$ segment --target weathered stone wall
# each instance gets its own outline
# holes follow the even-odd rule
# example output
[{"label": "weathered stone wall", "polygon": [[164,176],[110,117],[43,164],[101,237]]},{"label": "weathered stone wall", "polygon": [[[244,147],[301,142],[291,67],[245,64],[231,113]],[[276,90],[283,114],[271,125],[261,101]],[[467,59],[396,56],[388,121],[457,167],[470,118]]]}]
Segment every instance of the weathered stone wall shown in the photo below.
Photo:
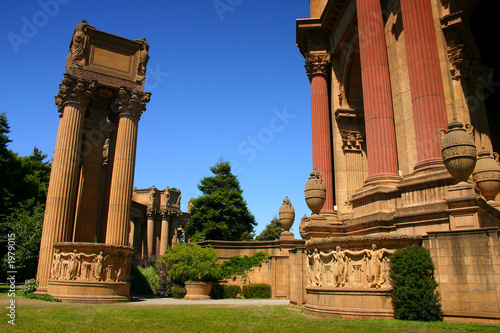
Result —
[{"label": "weathered stone wall", "polygon": [[500,245],[499,241],[500,233],[499,228],[486,228],[457,231],[437,232],[429,232],[428,236],[423,238],[423,246],[429,250],[435,266],[439,292],[441,296],[442,309],[446,320],[452,320],[461,317],[468,317],[472,319],[485,319],[500,318],[500,304],[498,296],[500,292]]}]

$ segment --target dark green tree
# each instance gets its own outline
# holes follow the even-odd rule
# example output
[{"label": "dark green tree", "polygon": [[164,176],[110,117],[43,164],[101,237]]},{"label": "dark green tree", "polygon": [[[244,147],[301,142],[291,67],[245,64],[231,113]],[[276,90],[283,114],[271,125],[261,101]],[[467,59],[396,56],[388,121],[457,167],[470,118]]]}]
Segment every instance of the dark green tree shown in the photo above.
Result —
[{"label": "dark green tree", "polygon": [[[15,235],[16,247],[15,245],[16,267],[18,271],[17,279],[34,277],[38,258],[45,203],[51,167],[51,163],[44,160],[48,157],[35,147],[31,155],[22,157],[8,149],[7,144],[12,141],[7,136],[10,130],[6,116],[2,113],[0,117],[0,242],[7,242],[7,235]],[[0,243],[1,273],[5,272],[7,260],[6,246]]]},{"label": "dark green tree", "polygon": [[214,175],[202,179],[198,187],[202,194],[201,196],[192,200],[192,207],[190,211],[191,215],[185,229],[186,234],[191,241],[214,240],[243,241],[253,239],[254,226],[256,225],[255,218],[249,211],[246,203],[242,196],[243,192],[235,175],[231,173],[231,163],[221,160],[209,169]]},{"label": "dark green tree", "polygon": [[434,266],[429,251],[422,247],[417,245],[414,245],[397,251],[390,258],[390,279],[393,289],[391,294],[395,318],[397,319],[427,321],[432,321],[441,320],[441,306],[439,302],[439,296],[436,290],[437,286],[434,275]]},{"label": "dark green tree", "polygon": [[279,220],[275,215],[272,220],[266,226],[264,230],[254,239],[257,241],[271,241],[277,239],[279,239],[281,234],[284,230],[284,229],[281,225]]}]

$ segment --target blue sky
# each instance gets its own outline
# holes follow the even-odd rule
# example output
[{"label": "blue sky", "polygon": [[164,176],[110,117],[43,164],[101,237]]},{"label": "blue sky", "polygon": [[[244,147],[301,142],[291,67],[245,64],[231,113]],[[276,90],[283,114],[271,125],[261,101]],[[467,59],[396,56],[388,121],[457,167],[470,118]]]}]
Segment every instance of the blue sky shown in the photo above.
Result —
[{"label": "blue sky", "polygon": [[182,191],[182,209],[186,210],[188,199],[200,195],[197,185],[203,177],[211,175],[210,169],[221,156],[232,163],[233,171],[239,179],[244,198],[258,223],[256,230],[257,235],[277,213],[283,199],[288,195],[296,211],[296,219],[292,231],[299,238],[298,225],[302,216],[311,214],[304,201],[303,189],[312,167],[310,111],[310,89],[304,66],[304,60],[296,46],[295,33],[295,19],[309,17],[309,0],[234,0],[128,1],[25,0],[19,1],[1,1],[0,6],[0,43],[3,83],[0,92],[0,112],[5,112],[11,128],[9,148],[21,155],[29,155],[35,146],[52,158],[58,126],[58,113],[53,101],[65,70],[65,60],[74,28],[83,18],[97,29],[132,39],[146,38],[151,48],[145,90],[152,93],[151,100],[139,123],[135,184],[136,188],[147,188],[154,185],[158,188],[177,187]]}]

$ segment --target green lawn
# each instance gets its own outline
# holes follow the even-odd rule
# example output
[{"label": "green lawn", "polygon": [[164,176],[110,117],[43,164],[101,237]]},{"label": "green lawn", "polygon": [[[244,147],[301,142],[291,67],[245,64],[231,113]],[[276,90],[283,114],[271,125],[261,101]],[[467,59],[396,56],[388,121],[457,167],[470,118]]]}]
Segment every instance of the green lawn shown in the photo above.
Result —
[{"label": "green lawn", "polygon": [[4,290],[0,289],[0,304],[3,310],[0,325],[0,332],[131,332],[135,331],[148,332],[170,331],[175,332],[342,332],[500,332],[500,326],[493,326],[436,322],[428,323],[393,320],[346,320],[308,316],[299,309],[287,306],[152,306],[125,304],[92,305],[64,303],[54,303],[25,299],[18,294],[16,298],[16,326],[7,323],[6,309],[9,299]]}]

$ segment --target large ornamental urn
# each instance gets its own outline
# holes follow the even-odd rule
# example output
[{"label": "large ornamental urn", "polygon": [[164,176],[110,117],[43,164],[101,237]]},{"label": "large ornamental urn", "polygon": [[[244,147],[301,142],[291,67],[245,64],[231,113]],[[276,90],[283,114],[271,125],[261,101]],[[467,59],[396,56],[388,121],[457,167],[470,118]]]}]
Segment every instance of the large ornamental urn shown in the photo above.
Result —
[{"label": "large ornamental urn", "polygon": [[295,218],[295,212],[294,208],[291,204],[291,202],[287,197],[283,200],[283,204],[280,206],[279,211],[279,220],[282,227],[288,232],[292,226]]},{"label": "large ornamental urn", "polygon": [[463,124],[454,118],[448,126],[448,132],[441,128],[442,157],[446,168],[456,182],[466,182],[473,171],[476,163],[476,149],[472,135],[465,130]]},{"label": "large ornamental urn", "polygon": [[475,168],[473,172],[473,179],[479,189],[481,193],[488,201],[493,200],[500,190],[500,172],[499,155],[495,152],[491,155],[489,151],[488,151],[483,148],[478,154],[478,159]]},{"label": "large ornamental urn", "polygon": [[308,180],[305,185],[305,189],[304,191],[306,203],[311,210],[313,214],[319,214],[326,200],[326,186],[321,178],[321,174],[315,170],[311,174]]}]

